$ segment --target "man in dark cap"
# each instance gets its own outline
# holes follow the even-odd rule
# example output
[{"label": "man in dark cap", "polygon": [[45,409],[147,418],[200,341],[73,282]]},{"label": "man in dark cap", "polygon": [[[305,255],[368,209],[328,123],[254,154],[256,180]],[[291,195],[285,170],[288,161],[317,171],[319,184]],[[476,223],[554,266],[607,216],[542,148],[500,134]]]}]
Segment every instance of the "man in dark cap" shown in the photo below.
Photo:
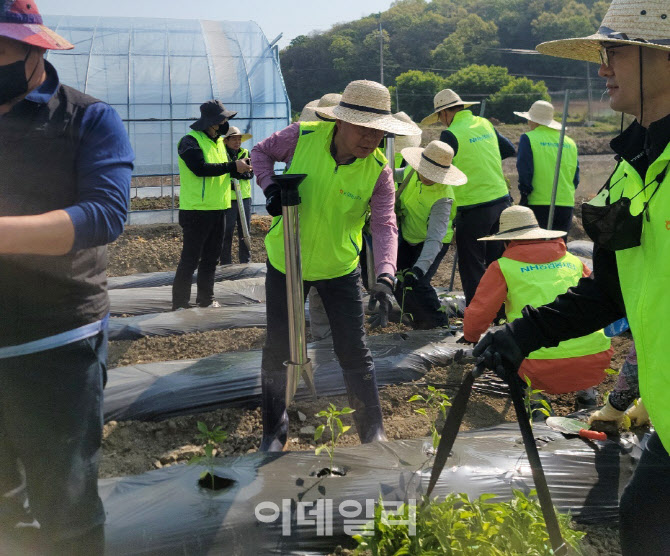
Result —
[{"label": "man in dark cap", "polygon": [[102,434],[102,392],[106,376],[108,299],[106,284],[106,246],[124,230],[134,156],[121,117],[108,105],[60,83],[56,69],[43,59],[46,49],[62,50],[74,48],[69,42],[41,24],[42,19],[33,0],[0,0],[0,211],[0,554],[103,554],[105,513],[97,491],[98,465]]},{"label": "man in dark cap", "polygon": [[173,311],[189,307],[193,274],[198,268],[196,304],[201,307],[218,307],[213,291],[216,265],[220,254],[225,226],[225,210],[231,207],[231,176],[240,180],[241,174],[252,171],[248,158],[230,161],[222,137],[227,133],[229,126],[228,120],[235,116],[236,112],[228,111],[219,100],[210,100],[200,106],[201,117],[190,126],[193,130],[181,139],[178,145],[180,180],[180,200],[179,223],[183,230],[183,249],[173,284],[172,297]]}]

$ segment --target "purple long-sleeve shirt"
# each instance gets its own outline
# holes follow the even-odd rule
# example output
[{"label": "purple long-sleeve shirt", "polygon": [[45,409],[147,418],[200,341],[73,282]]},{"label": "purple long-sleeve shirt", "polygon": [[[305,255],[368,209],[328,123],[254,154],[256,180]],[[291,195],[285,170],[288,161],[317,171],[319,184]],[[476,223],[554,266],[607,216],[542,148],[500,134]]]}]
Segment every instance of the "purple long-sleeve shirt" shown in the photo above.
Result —
[{"label": "purple long-sleeve shirt", "polygon": [[[375,185],[370,202],[371,212],[370,225],[372,237],[376,275],[387,273],[394,276],[396,269],[398,234],[394,209],[395,199],[395,189],[390,168],[386,166],[381,173]],[[299,137],[299,123],[294,123],[270,136],[258,144],[252,149],[251,158],[257,182],[264,191],[271,183],[274,172],[274,162],[280,162],[291,163]]]}]

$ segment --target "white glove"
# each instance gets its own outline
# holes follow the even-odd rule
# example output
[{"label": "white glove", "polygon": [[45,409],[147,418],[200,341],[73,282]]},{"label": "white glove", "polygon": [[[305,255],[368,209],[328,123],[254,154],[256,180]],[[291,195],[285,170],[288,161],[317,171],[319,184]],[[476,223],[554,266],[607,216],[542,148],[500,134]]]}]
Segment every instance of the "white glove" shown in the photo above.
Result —
[{"label": "white glove", "polygon": [[629,408],[625,413],[629,418],[631,422],[631,427],[639,427],[647,425],[650,423],[649,415],[645,407],[641,398],[639,398],[634,405]]},{"label": "white glove", "polygon": [[591,414],[588,419],[588,424],[591,425],[595,421],[601,421],[616,422],[617,426],[621,425],[626,412],[618,410],[611,406],[608,397],[605,406]]}]

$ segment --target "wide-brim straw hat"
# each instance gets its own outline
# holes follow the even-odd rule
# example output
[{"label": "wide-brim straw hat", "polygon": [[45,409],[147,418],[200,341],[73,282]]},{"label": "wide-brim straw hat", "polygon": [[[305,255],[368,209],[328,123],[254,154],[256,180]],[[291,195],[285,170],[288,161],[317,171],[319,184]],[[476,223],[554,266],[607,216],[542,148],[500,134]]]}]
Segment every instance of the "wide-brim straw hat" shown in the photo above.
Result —
[{"label": "wide-brim straw hat", "polygon": [[226,139],[233,136],[241,136],[241,142],[244,142],[254,137],[250,134],[243,134],[240,129],[234,126],[230,126],[228,131],[224,137],[224,139]]},{"label": "wide-brim straw hat", "polygon": [[425,148],[415,147],[406,148],[401,151],[403,157],[411,167],[421,175],[437,183],[455,186],[464,185],[467,181],[467,176],[460,170],[452,164],[454,153],[453,148],[449,145],[443,142],[435,140],[429,143]]},{"label": "wide-brim straw hat", "polygon": [[562,126],[560,123],[554,120],[554,108],[552,104],[546,101],[540,100],[535,102],[527,112],[514,112],[514,114],[520,117],[555,130],[560,130]]},{"label": "wide-brim straw hat", "polygon": [[421,125],[427,125],[435,123],[439,121],[438,113],[445,109],[457,106],[462,106],[465,108],[481,103],[478,101],[463,101],[457,93],[450,89],[446,89],[437,93],[434,98],[434,112],[421,121]]},{"label": "wide-brim straw hat", "polygon": [[394,117],[391,111],[391,102],[389,90],[380,83],[364,80],[358,80],[349,83],[343,92],[341,100],[336,106],[316,109],[319,115],[329,119],[338,119],[352,124],[375,129],[398,135],[419,135],[422,131],[415,125],[404,122]]},{"label": "wide-brim straw hat", "polygon": [[573,38],[551,41],[539,44],[536,48],[540,53],[556,57],[600,63],[599,49],[602,43],[627,44],[665,50],[670,50],[670,3],[666,0],[613,0],[597,32],[587,37]]},{"label": "wide-brim straw hat", "polygon": [[516,205],[504,210],[500,215],[499,228],[499,232],[493,235],[480,238],[477,241],[516,240],[528,240],[551,239],[559,238],[568,234],[560,230],[548,230],[540,228],[534,213],[530,208]]},{"label": "wide-brim straw hat", "polygon": [[328,108],[333,107],[338,105],[341,100],[342,96],[341,94],[333,93],[327,93],[320,98],[315,108],[315,119],[325,121],[334,121],[335,118],[326,117],[319,114],[319,110],[323,108]]},{"label": "wide-brim straw hat", "polygon": [[306,104],[301,112],[299,117],[297,121],[300,122],[318,121],[319,119],[316,115],[315,108],[318,104],[318,100],[312,100]]},{"label": "wide-brim straw hat", "polygon": [[[417,126],[419,133],[418,135],[412,135],[408,136],[404,135],[400,135],[396,136],[394,149],[395,153],[400,153],[403,149],[413,147],[419,147],[421,144],[421,129]],[[409,124],[416,125],[410,117],[403,111],[394,114],[394,117],[399,120]]]}]

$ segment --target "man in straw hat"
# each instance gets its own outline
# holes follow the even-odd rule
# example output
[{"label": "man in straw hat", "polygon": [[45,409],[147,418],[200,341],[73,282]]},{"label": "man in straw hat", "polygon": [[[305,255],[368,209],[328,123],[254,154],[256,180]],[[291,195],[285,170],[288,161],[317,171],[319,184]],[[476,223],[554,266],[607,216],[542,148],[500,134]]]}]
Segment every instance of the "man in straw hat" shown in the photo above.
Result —
[{"label": "man in straw hat", "polygon": [[252,171],[248,159],[229,160],[223,139],[230,127],[229,121],[237,112],[229,111],[217,98],[203,103],[200,107],[201,117],[189,126],[193,129],[178,142],[180,182],[180,200],[179,223],[183,231],[183,244],[181,256],[175,275],[172,292],[172,310],[189,308],[193,275],[197,267],[197,305],[201,307],[219,307],[219,303],[214,300],[214,286],[216,265],[221,255],[225,224],[225,211],[231,207],[231,173],[241,174]]},{"label": "man in straw hat", "polygon": [[[516,163],[519,177],[519,188],[521,195],[520,205],[531,207],[541,227],[547,228],[557,159],[561,125],[554,120],[554,108],[548,101],[539,100],[532,105],[528,112],[514,112],[515,115],[528,120],[530,131],[521,135]],[[552,229],[568,232],[571,226],[574,205],[575,191],[579,183],[579,169],[577,148],[575,142],[565,134],[561,161]]]},{"label": "man in straw hat", "polygon": [[445,89],[434,96],[434,112],[422,121],[423,125],[439,121],[449,128],[440,135],[440,140],[450,145],[455,152],[454,163],[467,175],[468,183],[454,191],[458,210],[455,225],[459,270],[467,305],[471,300],[488,264],[499,258],[502,252],[501,246],[478,243],[478,239],[497,230],[500,213],[512,203],[502,169],[502,159],[515,155],[514,146],[510,141],[498,133],[490,122],[484,118],[473,115],[469,108],[480,102],[463,100],[452,89]]},{"label": "man in straw hat", "polygon": [[[308,292],[309,306],[309,317],[310,329],[313,339],[318,340],[324,339],[331,336],[331,329],[327,314],[322,301],[315,287],[311,287]],[[335,106],[341,101],[341,95],[336,93],[327,93],[319,99],[307,104],[300,115],[298,122],[315,121],[335,121],[318,114],[315,110]]]},{"label": "man in straw hat", "polygon": [[403,273],[403,280],[396,286],[395,295],[404,312],[412,314],[412,324],[418,328],[431,328],[448,325],[448,320],[435,291],[430,282],[446,253],[453,234],[451,215],[454,195],[452,186],[463,186],[467,181],[466,175],[452,164],[454,153],[450,146],[439,141],[433,141],[424,148],[416,147],[403,148],[401,154],[408,164],[406,175],[414,169],[413,175],[399,196],[397,207],[400,236],[398,251],[398,270]]},{"label": "man in straw hat", "polygon": [[[234,189],[231,183],[231,207],[226,209],[224,218],[225,224],[223,241],[220,258],[220,264],[232,264],[232,242],[236,223],[238,231],[238,244],[239,262],[245,264],[251,262],[251,253],[244,240],[238,207],[239,202],[243,203],[247,229],[250,229],[251,213],[251,179],[253,179],[253,170],[241,173],[235,171],[231,172],[231,178],[238,179],[242,198],[238,200]],[[253,137],[249,134],[243,134],[236,126],[230,126],[228,131],[223,138],[229,161],[247,161],[249,157],[249,151],[240,145]]]},{"label": "man in straw hat", "polygon": [[[478,241],[499,241],[504,243],[505,250],[501,258],[489,265],[470,304],[466,309],[463,324],[464,338],[471,343],[476,343],[494,320],[501,305],[505,304],[507,321],[511,322],[521,316],[521,309],[527,305],[539,307],[577,284],[580,278],[589,276],[591,272],[577,257],[567,252],[565,243],[560,239],[566,235],[565,231],[544,229],[540,227],[531,208],[512,206],[503,211],[500,218],[500,231],[496,234],[482,238]],[[557,347],[545,348],[530,353],[520,366],[519,377],[530,379],[533,388],[542,390],[551,395],[583,390],[597,385],[606,377],[605,369],[609,367],[612,351],[609,338],[600,330],[586,336],[561,342]]]},{"label": "man in straw hat", "polygon": [[670,498],[670,406],[668,402],[670,371],[668,316],[670,312],[669,280],[670,238],[670,91],[670,0],[613,0],[598,31],[591,36],[548,42],[537,47],[541,53],[572,59],[600,62],[599,74],[605,79],[612,109],[633,115],[636,120],[610,144],[619,158],[613,174],[593,203],[582,206],[584,228],[598,246],[594,253],[594,278],[586,279],[547,306],[523,309],[521,318],[485,336],[473,352],[490,368],[494,367],[503,376],[511,376],[528,353],[573,337],[585,335],[626,316],[635,340],[638,356],[640,393],[656,430],[649,438],[635,472],[620,501],[620,532],[623,554],[670,554],[670,521],[666,506]]},{"label": "man in straw hat", "polygon": [[290,162],[289,173],[301,173],[309,176],[300,184],[300,241],[302,252],[302,270],[306,288],[315,287],[322,299],[330,322],[335,353],[342,368],[350,404],[355,410],[353,417],[362,443],[385,439],[374,364],[365,340],[364,320],[358,263],[366,212],[370,209],[377,281],[370,294],[387,309],[390,303],[396,266],[397,232],[394,211],[394,183],[385,158],[377,148],[385,132],[400,134],[416,132],[414,128],[394,118],[390,110],[390,95],[383,85],[369,81],[354,81],[347,86],[337,107],[319,109],[321,115],[334,121],[296,123],[274,134],[254,147],[252,157],[258,181],[266,195],[268,212],[275,217],[266,241],[268,268],[266,279],[267,321],[267,339],[263,350],[262,380],[263,439],[260,450],[281,451],[287,439],[288,423],[285,402],[286,374],[283,364],[289,357],[283,230],[280,222],[281,206],[279,186],[272,181],[274,162]]},{"label": "man in straw hat", "polygon": [[118,114],[111,106],[60,83],[56,69],[44,59],[45,50],[67,50],[74,46],[44,25],[34,0],[3,0],[0,4],[0,254],[0,554],[103,554],[105,513],[96,488],[102,435],[102,400],[106,371],[109,302],[106,284],[106,244],[120,236],[126,218],[134,156],[126,130]]}]

